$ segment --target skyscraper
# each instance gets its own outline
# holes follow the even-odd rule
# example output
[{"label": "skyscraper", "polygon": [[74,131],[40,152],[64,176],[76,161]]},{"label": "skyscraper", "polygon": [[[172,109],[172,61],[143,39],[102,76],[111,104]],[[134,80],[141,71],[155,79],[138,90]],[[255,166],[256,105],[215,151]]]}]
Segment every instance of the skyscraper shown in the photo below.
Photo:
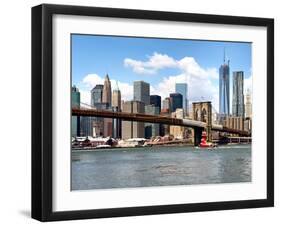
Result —
[{"label": "skyscraper", "polygon": [[[95,120],[99,120],[99,118],[94,117],[82,116],[80,120],[80,135],[83,136],[93,136],[93,123]],[[91,90],[91,106],[96,107],[97,104],[100,104],[102,92],[102,88],[98,87],[100,86],[98,85]]]},{"label": "skyscraper", "polygon": [[225,53],[224,55],[224,61],[223,65],[220,66],[219,73],[219,113],[222,115],[229,115],[230,102],[229,89],[229,70],[230,72],[229,65],[229,59],[227,63],[225,61]]},{"label": "skyscraper", "polygon": [[[91,118],[90,122],[89,120],[84,122],[86,127],[86,123],[89,123],[88,127],[92,127],[92,129],[88,128],[84,130],[89,132],[93,134],[91,135],[97,137],[103,136],[104,132],[104,119],[100,117],[91,117]],[[91,106],[92,106],[98,109],[106,109],[108,104],[106,103],[102,103],[103,91],[104,86],[100,84],[97,84],[91,91]]]},{"label": "skyscraper", "polygon": [[78,88],[74,85],[72,88],[72,107],[77,108],[81,107],[80,106],[80,93]]},{"label": "skyscraper", "polygon": [[[112,110],[116,112],[120,112],[121,110],[121,93],[119,89],[118,84],[117,87],[113,90],[112,99]],[[113,132],[112,137],[115,138],[121,138],[121,119],[116,118],[114,119],[113,120]]]},{"label": "skyscraper", "polygon": [[[160,129],[160,125],[157,123],[145,123],[145,138],[150,139],[152,137],[159,136]],[[145,108],[145,113],[151,115],[159,115],[160,113],[160,109],[159,107],[152,104],[150,105],[146,105]]]},{"label": "skyscraper", "polygon": [[159,107],[157,108],[161,109],[161,96],[157,95],[150,95],[150,104],[156,106],[154,107]]},{"label": "skyscraper", "polygon": [[81,128],[80,135],[83,136],[93,136],[93,117],[83,116],[81,118]]},{"label": "skyscraper", "polygon": [[[102,103],[107,105],[107,109],[111,109],[112,101],[112,97],[111,82],[108,75],[107,73],[104,82],[102,97]],[[106,137],[112,137],[112,126],[113,124],[112,119],[108,118],[104,118],[103,121],[103,136]]]},{"label": "skyscraper", "polygon": [[[105,118],[99,117],[92,117],[92,120],[91,124],[93,128],[92,130],[93,136],[97,137],[101,137],[105,135],[104,126],[105,128]],[[95,103],[95,108],[98,109],[103,110],[107,110],[109,108],[108,103]]]},{"label": "skyscraper", "polygon": [[[80,106],[80,93],[78,88],[74,85],[72,88],[71,96],[72,108],[79,108]],[[71,122],[72,128],[71,127],[72,132],[72,135],[73,137],[80,136],[80,116],[72,116],[71,118],[72,124]]]},{"label": "skyscraper", "polygon": [[[123,139],[136,138],[144,138],[144,123],[142,122],[122,121],[122,137]],[[144,113],[144,103],[139,101],[128,101],[123,103],[123,112],[134,113]]]},{"label": "skyscraper", "polygon": [[99,84],[95,86],[91,91],[91,106],[95,107],[97,105],[95,104],[102,103],[103,91],[103,85]]},{"label": "skyscraper", "polygon": [[167,97],[163,100],[162,106],[163,112],[170,112],[170,99],[171,98]]},{"label": "skyscraper", "polygon": [[183,96],[179,93],[171,93],[170,96],[170,110],[171,112],[175,112],[177,108],[183,108]]},{"label": "skyscraper", "polygon": [[[161,107],[161,96],[157,95],[150,95],[150,105],[147,105],[152,107],[146,107],[145,109],[145,113],[149,114],[150,113],[158,115],[160,115]],[[160,134],[160,130],[163,126],[163,124],[145,124],[145,137],[149,137],[149,136],[151,130],[151,135],[150,137],[155,136],[161,135]]]},{"label": "skyscraper", "polygon": [[112,93],[111,88],[111,84],[108,74],[107,74],[105,78],[104,83],[102,97],[102,102],[104,103],[108,103],[109,106],[111,106],[111,99]]},{"label": "skyscraper", "polygon": [[183,103],[183,107],[182,105],[184,111],[184,115],[188,114],[188,88],[187,83],[176,83],[176,85],[175,89],[176,93],[180,93],[182,95],[183,101],[182,99]]},{"label": "skyscraper", "polygon": [[134,100],[136,101],[140,101],[144,103],[145,105],[149,105],[150,103],[150,84],[143,81],[134,81]]},{"label": "skyscraper", "polygon": [[121,93],[119,89],[119,88],[115,89],[114,88],[112,95],[112,105],[113,107],[117,107],[117,108],[120,112],[121,108]]},{"label": "skyscraper", "polygon": [[[155,108],[154,114],[159,115],[160,115],[161,109],[161,96],[157,95],[150,95],[150,105],[154,106]],[[162,124],[151,124],[151,136],[156,136],[160,135],[160,132],[164,125]],[[147,134],[149,133],[150,127],[147,127],[147,125],[145,125],[145,133],[146,137],[148,137]],[[147,112],[150,110],[146,108],[145,111]],[[152,111],[153,113],[153,108]]]},{"label": "skyscraper", "polygon": [[252,103],[250,90],[247,90],[246,96],[245,111],[245,117],[247,118],[251,118],[252,116]]},{"label": "skyscraper", "polygon": [[244,117],[244,77],[243,71],[235,71],[237,72],[233,72],[233,86],[232,105],[232,115],[238,117]]},{"label": "skyscraper", "polygon": [[[112,121],[112,127],[113,125],[112,132],[112,137],[115,138],[121,138],[122,132],[122,120],[118,118],[114,118]],[[122,110],[118,109],[118,107],[113,106],[112,109],[115,112],[119,112]]]}]

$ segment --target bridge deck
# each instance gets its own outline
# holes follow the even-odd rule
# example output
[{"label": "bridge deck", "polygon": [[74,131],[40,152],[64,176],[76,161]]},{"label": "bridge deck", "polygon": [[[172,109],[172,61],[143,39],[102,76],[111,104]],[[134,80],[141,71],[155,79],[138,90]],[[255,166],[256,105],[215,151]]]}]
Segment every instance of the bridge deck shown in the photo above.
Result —
[{"label": "bridge deck", "polygon": [[[207,124],[203,122],[189,119],[181,119],[158,115],[153,115],[138,113],[117,112],[102,110],[94,109],[90,109],[72,108],[72,115],[75,116],[85,116],[94,117],[113,118],[117,118],[121,119],[125,121],[134,121],[152,123],[158,123],[162,124],[182,126],[194,128],[206,128]],[[251,134],[247,131],[237,130],[221,126],[222,125],[212,125],[212,130],[225,132],[242,135],[244,136],[248,136]]]}]

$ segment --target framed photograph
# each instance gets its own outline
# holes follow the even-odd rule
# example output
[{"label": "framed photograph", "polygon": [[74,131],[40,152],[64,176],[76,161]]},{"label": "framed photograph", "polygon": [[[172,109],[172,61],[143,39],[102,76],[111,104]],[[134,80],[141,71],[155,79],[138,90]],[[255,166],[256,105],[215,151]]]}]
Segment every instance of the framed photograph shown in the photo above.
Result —
[{"label": "framed photograph", "polygon": [[32,8],[32,217],[41,221],[47,221],[128,216],[263,207],[274,206],[274,19],[169,12],[43,4]]}]

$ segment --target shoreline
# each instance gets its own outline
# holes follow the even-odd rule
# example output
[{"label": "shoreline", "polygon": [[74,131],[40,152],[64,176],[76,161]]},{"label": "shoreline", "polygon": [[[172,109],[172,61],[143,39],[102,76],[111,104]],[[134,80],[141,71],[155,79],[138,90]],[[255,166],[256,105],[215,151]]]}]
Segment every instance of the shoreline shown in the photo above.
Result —
[{"label": "shoreline", "polygon": [[[87,147],[71,148],[71,152],[89,151],[93,151],[91,152],[98,151],[103,151],[115,149],[127,149],[136,150],[142,148],[162,147],[196,147],[192,144],[160,144],[160,145],[142,146],[130,147],[126,147],[116,146],[103,148]],[[251,143],[231,143],[229,144],[220,145],[217,147],[222,147],[238,145],[251,145]]]},{"label": "shoreline", "polygon": [[73,151],[84,150],[90,150],[95,151],[99,150],[116,149],[122,149],[120,148],[127,149],[136,149],[143,148],[160,147],[182,147],[187,146],[189,147],[194,145],[192,144],[164,144],[166,145],[161,144],[159,145],[153,145],[141,146],[129,147],[115,146],[103,148],[89,147],[85,147],[73,148],[72,146],[71,150]]}]

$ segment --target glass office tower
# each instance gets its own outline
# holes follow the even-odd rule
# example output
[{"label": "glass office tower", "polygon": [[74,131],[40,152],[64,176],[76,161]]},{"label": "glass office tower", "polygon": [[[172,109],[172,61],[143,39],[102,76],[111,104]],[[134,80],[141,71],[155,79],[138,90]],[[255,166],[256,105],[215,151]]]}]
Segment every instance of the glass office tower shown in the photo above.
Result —
[{"label": "glass office tower", "polygon": [[236,71],[234,72],[233,73],[233,86],[232,105],[232,115],[238,117],[244,117],[244,76],[243,71]]},{"label": "glass office tower", "polygon": [[188,112],[188,96],[187,98],[188,87],[187,83],[176,83],[176,85],[175,89],[176,93],[180,93],[182,96],[182,103],[183,101],[182,105],[183,105],[182,107],[184,111],[185,116]]},{"label": "glass office tower", "polygon": [[229,82],[229,70],[230,72],[229,65],[229,60],[226,64],[225,62],[225,58],[224,61],[223,65],[220,66],[219,73],[219,111],[220,115],[225,116],[229,115],[230,109]]},{"label": "glass office tower", "polygon": [[171,107],[170,111],[173,112],[175,112],[177,108],[182,109],[183,107],[183,98],[181,94],[179,93],[171,93],[170,96],[170,109]]}]

